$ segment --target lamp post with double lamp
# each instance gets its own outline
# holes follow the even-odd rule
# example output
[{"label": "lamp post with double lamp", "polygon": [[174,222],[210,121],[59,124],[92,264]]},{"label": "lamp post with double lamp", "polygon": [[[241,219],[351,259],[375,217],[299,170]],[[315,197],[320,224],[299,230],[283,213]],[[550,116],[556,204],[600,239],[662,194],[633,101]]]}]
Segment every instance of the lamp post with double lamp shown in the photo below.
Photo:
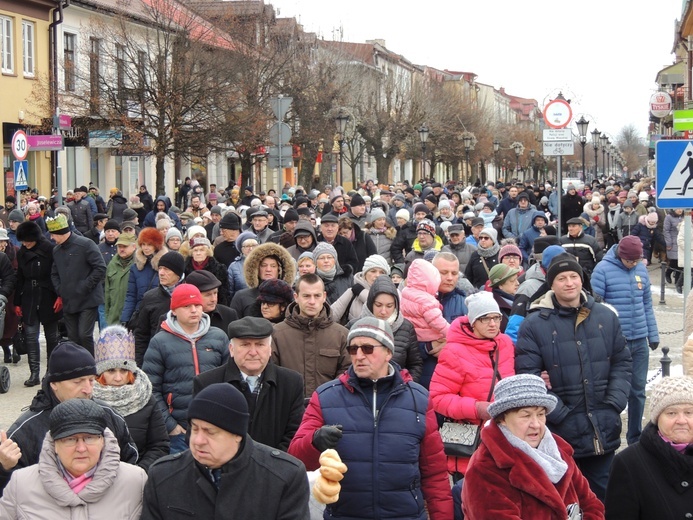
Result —
[{"label": "lamp post with double lamp", "polygon": [[472,140],[471,135],[463,135],[463,139],[465,151],[466,162],[464,180],[466,186],[468,178],[471,182],[471,176],[469,156],[471,148]]},{"label": "lamp post with double lamp", "polygon": [[605,133],[602,133],[599,139],[600,145],[601,145],[602,155],[602,160],[603,174],[606,175],[606,166],[605,162],[606,152],[606,148],[608,144],[608,138]]},{"label": "lamp post with double lamp", "polygon": [[523,145],[519,142],[515,142],[512,146],[513,146],[516,156],[516,176],[519,181],[520,161],[520,157],[522,153],[523,149]]},{"label": "lamp post with double lamp", "polygon": [[607,147],[607,171],[606,175],[608,178],[611,174],[612,168],[612,160],[611,156],[613,148],[609,140],[609,143]]},{"label": "lamp post with double lamp", "polygon": [[585,149],[587,141],[587,132],[589,121],[585,119],[584,115],[575,123],[578,129],[581,148],[582,168],[583,173],[582,177],[583,183],[587,180],[585,171]]},{"label": "lamp post with double lamp", "polygon": [[346,114],[343,109],[340,108],[338,114],[335,119],[336,129],[338,134],[339,154],[339,166],[338,185],[341,185],[343,181],[342,177],[343,173],[343,146],[345,139],[345,134],[347,125],[350,119],[349,115]]},{"label": "lamp post with double lamp", "polygon": [[595,130],[591,132],[593,148],[594,148],[594,178],[598,178],[598,152],[600,137],[600,132],[595,127]]},{"label": "lamp post with double lamp", "polygon": [[425,123],[418,129],[419,138],[420,138],[422,149],[422,163],[421,167],[422,173],[422,179],[425,179],[426,175],[426,145],[429,135],[429,129]]},{"label": "lamp post with double lamp", "polygon": [[497,182],[503,180],[499,177],[501,177],[500,173],[501,171],[498,156],[500,148],[500,143],[497,139],[493,141],[493,146],[494,158],[496,169],[496,180]]}]

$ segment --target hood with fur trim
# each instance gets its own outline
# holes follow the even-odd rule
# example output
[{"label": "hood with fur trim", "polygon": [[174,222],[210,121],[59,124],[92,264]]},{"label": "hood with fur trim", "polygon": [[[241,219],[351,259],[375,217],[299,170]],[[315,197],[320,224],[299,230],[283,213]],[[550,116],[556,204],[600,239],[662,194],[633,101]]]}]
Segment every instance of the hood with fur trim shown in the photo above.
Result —
[{"label": "hood with fur trim", "polygon": [[[139,247],[135,250],[135,261],[136,267],[139,271],[143,270],[147,262],[147,258]],[[170,251],[165,247],[156,252],[151,258],[151,262],[152,268],[156,271],[158,271],[158,264],[161,257]]]},{"label": "hood with fur trim", "polygon": [[246,258],[244,265],[244,278],[249,288],[256,288],[259,284],[259,280],[258,275],[260,263],[268,256],[272,256],[279,259],[281,269],[280,278],[292,286],[294,281],[296,270],[295,263],[289,252],[283,247],[277,244],[269,242],[256,246]]}]

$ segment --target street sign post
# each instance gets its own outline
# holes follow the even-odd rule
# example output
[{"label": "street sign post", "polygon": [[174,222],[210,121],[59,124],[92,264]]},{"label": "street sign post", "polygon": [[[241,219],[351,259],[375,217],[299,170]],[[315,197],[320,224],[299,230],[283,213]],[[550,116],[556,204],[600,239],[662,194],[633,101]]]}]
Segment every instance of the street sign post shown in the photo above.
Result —
[{"label": "street sign post", "polygon": [[543,130],[543,141],[568,141],[572,142],[572,132],[570,128],[566,128],[556,129],[549,128]]},{"label": "street sign post", "polygon": [[565,99],[556,98],[548,103],[544,109],[543,116],[546,123],[550,128],[558,129],[565,128],[569,125],[572,119],[572,110],[569,103]]},{"label": "street sign post", "polygon": [[273,98],[269,101],[273,112],[275,116],[279,121],[283,120],[291,105],[293,98],[291,97],[282,97]]},{"label": "street sign post", "polygon": [[15,190],[20,191],[24,191],[28,189],[28,161],[24,160],[18,160],[13,162],[14,170],[14,180]]},{"label": "street sign post", "polygon": [[574,154],[574,145],[573,141],[543,141],[543,156],[561,156],[570,155]]},{"label": "street sign post", "polygon": [[26,133],[22,130],[17,130],[13,135],[11,144],[12,152],[14,156],[17,161],[23,161],[27,157],[29,149]]},{"label": "street sign post", "polygon": [[656,177],[656,204],[659,208],[668,209],[682,209],[693,208],[693,141],[687,140],[662,140],[655,143]]}]

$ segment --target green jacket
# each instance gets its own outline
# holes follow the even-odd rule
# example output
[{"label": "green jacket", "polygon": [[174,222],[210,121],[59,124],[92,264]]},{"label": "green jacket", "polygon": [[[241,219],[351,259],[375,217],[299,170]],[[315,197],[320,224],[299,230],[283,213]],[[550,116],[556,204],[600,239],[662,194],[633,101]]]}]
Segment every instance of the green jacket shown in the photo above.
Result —
[{"label": "green jacket", "polygon": [[108,325],[120,324],[120,318],[125,302],[126,295],[128,287],[128,280],[131,266],[135,259],[135,253],[125,260],[116,254],[109,263],[106,270],[105,291],[105,308],[106,318]]}]

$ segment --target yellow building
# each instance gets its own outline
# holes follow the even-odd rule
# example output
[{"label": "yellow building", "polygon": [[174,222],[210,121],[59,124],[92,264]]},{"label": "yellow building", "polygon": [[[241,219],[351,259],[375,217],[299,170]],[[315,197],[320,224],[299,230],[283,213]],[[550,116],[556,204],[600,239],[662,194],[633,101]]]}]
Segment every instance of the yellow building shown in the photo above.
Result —
[{"label": "yellow building", "polygon": [[[14,191],[14,158],[11,148],[11,140],[16,130],[40,124],[42,119],[51,115],[48,105],[42,106],[31,97],[39,84],[46,85],[49,74],[49,26],[51,18],[51,10],[57,6],[54,0],[5,0],[0,3],[0,121],[2,125],[3,146],[0,151],[4,176],[0,188],[0,203],[4,202],[4,197]],[[29,164],[28,173],[28,185],[37,188],[42,195],[50,196],[51,180],[50,153],[43,151],[29,151],[27,158]]]}]

